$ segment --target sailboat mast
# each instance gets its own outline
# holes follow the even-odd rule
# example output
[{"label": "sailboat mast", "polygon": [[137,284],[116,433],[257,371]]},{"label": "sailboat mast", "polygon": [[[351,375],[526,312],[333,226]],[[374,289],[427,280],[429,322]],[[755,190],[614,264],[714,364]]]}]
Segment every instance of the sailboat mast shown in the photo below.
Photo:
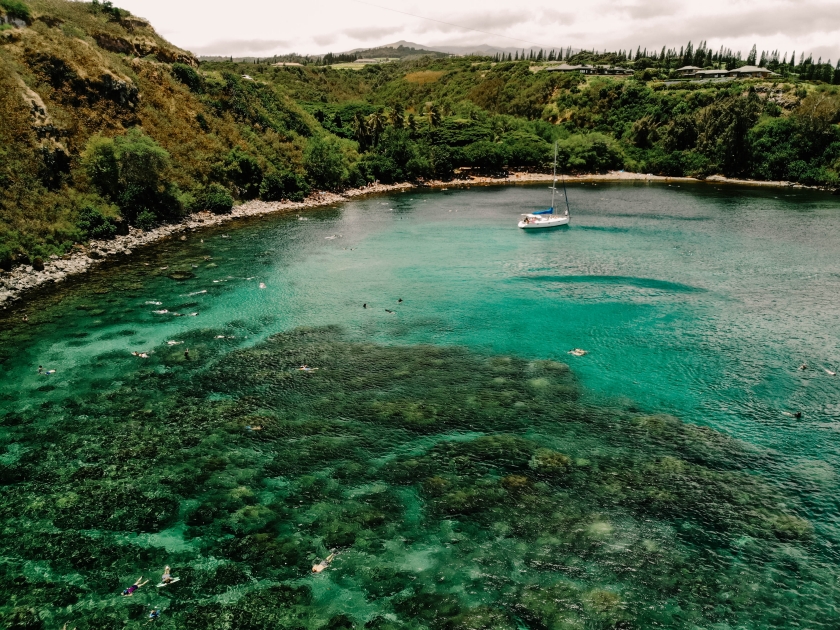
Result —
[{"label": "sailboat mast", "polygon": [[556,178],[557,156],[557,142],[555,142],[554,151],[554,160],[553,175],[552,196],[552,200],[551,207],[553,212],[554,206],[556,187]]}]

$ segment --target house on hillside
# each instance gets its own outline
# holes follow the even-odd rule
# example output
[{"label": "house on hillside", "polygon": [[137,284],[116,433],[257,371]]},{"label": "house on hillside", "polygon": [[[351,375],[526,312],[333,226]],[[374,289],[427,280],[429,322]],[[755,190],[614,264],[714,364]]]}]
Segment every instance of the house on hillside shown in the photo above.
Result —
[{"label": "house on hillside", "polygon": [[728,71],[725,69],[711,69],[707,70],[697,70],[690,78],[697,79],[724,78],[730,76]]},{"label": "house on hillside", "polygon": [[633,74],[631,70],[623,68],[606,66],[576,65],[570,65],[565,63],[555,66],[550,66],[545,68],[546,71],[557,72],[577,72],[588,75],[628,75]]},{"label": "house on hillside", "polygon": [[559,65],[546,67],[545,70],[552,72],[578,72],[582,74],[596,74],[596,68],[589,65],[571,65],[563,63]]},{"label": "house on hillside", "polygon": [[678,76],[692,76],[698,71],[702,70],[701,68],[694,66],[688,66],[680,67],[675,71]]},{"label": "house on hillside", "polygon": [[746,78],[754,77],[757,78],[766,78],[770,76],[777,76],[777,74],[768,69],[754,66],[745,66],[729,71],[728,76]]},{"label": "house on hillside", "polygon": [[598,74],[615,75],[632,75],[633,71],[629,69],[625,68],[617,67],[608,67],[600,67],[596,68]]}]

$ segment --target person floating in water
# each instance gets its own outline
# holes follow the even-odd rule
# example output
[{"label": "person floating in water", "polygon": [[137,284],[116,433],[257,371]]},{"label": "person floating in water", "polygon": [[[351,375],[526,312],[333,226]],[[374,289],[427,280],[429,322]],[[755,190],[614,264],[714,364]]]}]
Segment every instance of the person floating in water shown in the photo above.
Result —
[{"label": "person floating in water", "polygon": [[160,612],[159,609],[155,608],[149,614],[149,622],[153,622],[157,620],[160,616]]},{"label": "person floating in water", "polygon": [[386,312],[390,314],[394,314],[396,312],[394,311],[389,309],[385,309],[385,313]]},{"label": "person floating in water", "polygon": [[189,349],[187,349],[189,348],[185,349],[184,354],[185,359],[189,359],[190,358]]},{"label": "person floating in water", "polygon": [[799,366],[799,370],[803,370],[802,371],[809,369],[808,368],[807,364],[804,363]]},{"label": "person floating in water", "polygon": [[164,584],[171,584],[176,578],[171,577],[171,567],[167,564],[162,575],[161,582]]},{"label": "person floating in water", "polygon": [[320,369],[318,368],[312,368],[305,364],[303,364],[297,369],[300,371],[309,372],[314,371]]},{"label": "person floating in water", "polygon": [[367,309],[365,308],[367,308],[367,304],[365,302],[363,305],[363,308]]},{"label": "person floating in water", "polygon": [[328,568],[335,557],[336,553],[332,553],[323,560],[316,564],[312,566],[312,573],[319,573],[323,571]]},{"label": "person floating in water", "polygon": [[43,366],[39,365],[38,368],[38,374],[43,374]]},{"label": "person floating in water", "polygon": [[123,590],[122,595],[125,596],[133,596],[135,591],[149,582],[149,580],[143,581],[143,577],[141,575],[134,584],[127,588]]},{"label": "person floating in water", "polygon": [[260,425],[246,425],[245,429],[249,431],[261,431],[263,427]]},{"label": "person floating in water", "polygon": [[783,412],[785,415],[799,419],[803,416],[801,411],[797,411],[793,413],[785,411],[786,412]]}]

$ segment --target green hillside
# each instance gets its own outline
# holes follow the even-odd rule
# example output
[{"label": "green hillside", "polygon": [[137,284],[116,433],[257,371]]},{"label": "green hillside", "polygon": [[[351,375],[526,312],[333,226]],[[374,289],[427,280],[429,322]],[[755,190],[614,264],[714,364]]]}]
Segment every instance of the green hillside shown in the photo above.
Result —
[{"label": "green hillside", "polygon": [[315,64],[276,67],[268,63],[200,62],[159,37],[148,23],[110,5],[56,0],[0,0],[0,22],[15,17],[19,25],[0,24],[0,265],[5,268],[70,250],[74,244],[124,231],[130,223],[145,229],[198,209],[226,212],[238,200],[301,198],[312,188],[340,190],[378,179],[383,182],[450,177],[462,166],[491,173],[510,168],[545,168],[556,140],[565,171],[600,171],[617,168],[674,175],[724,175],[787,180],[834,187],[840,185],[840,87],[822,82],[840,76],[821,66],[787,67],[784,78],[701,84],[663,81],[677,65],[669,59],[617,53],[601,57],[582,52],[569,61],[621,62],[637,70],[630,78],[544,72],[545,65],[530,60],[498,62],[484,58],[421,57],[345,71]]}]

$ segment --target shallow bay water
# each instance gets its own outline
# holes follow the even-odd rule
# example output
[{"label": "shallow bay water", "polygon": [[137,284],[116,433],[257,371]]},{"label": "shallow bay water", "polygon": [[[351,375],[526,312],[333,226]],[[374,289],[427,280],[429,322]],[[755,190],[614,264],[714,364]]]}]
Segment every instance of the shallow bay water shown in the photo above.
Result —
[{"label": "shallow bay water", "polygon": [[[818,192],[701,185],[588,184],[571,186],[572,226],[544,232],[516,230],[515,221],[547,198],[545,186],[404,192],[293,216],[264,218],[189,235],[188,240],[162,243],[39,298],[0,323],[0,515],[0,612],[9,627],[117,628],[142,622],[153,605],[162,609],[159,625],[175,628],[321,628],[408,626],[435,628],[691,628],[836,627],[839,531],[836,499],[840,408],[840,333],[836,312],[840,290],[840,202]],[[153,587],[165,563],[182,579],[176,586]],[[153,580],[129,599],[118,595],[142,573]],[[308,570],[335,548],[334,565],[316,576]]]}]

